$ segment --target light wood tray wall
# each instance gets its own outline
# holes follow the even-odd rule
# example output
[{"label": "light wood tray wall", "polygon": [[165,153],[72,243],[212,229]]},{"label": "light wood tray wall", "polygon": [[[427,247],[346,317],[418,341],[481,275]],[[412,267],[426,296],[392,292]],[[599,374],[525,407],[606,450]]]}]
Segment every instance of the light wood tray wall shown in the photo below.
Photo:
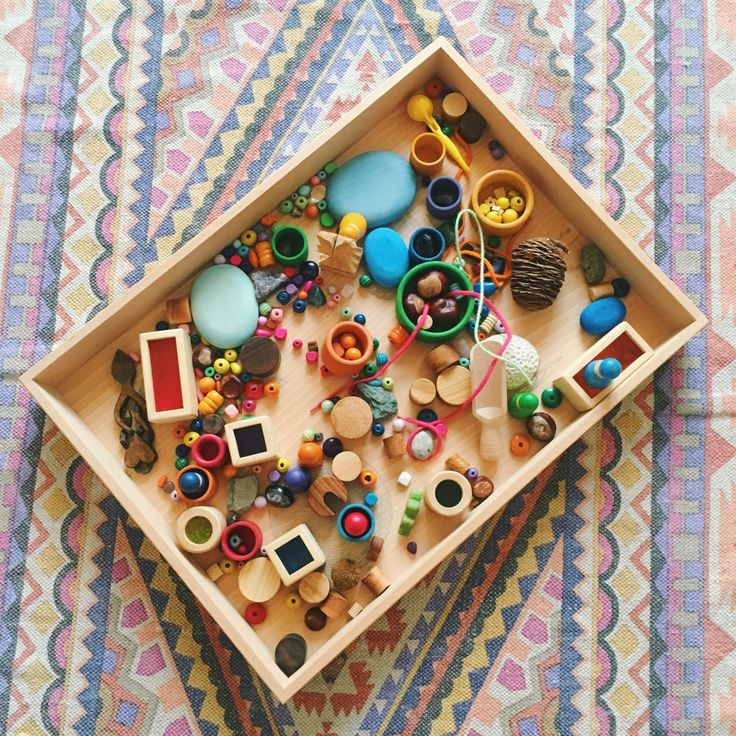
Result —
[{"label": "light wood tray wall", "polygon": [[[444,40],[435,42],[295,158],[139,283],[26,373],[24,383],[266,682],[279,700],[287,700],[412,587],[679,348],[706,323],[706,319],[584,191],[552,155]],[[507,289],[495,300],[516,333],[533,341],[543,360],[536,388],[544,388],[595,341],[578,328],[578,313],[589,302],[576,259],[580,246],[594,240],[604,251],[612,270],[628,279],[633,290],[626,300],[629,321],[654,349],[654,356],[589,412],[580,414],[566,402],[554,412],[558,425],[557,438],[524,460],[505,455],[494,469],[479,460],[479,426],[473,421],[455,420],[441,456],[429,463],[410,463],[406,457],[388,461],[375,437],[345,443],[379,473],[379,503],[390,506],[391,526],[381,530],[387,542],[378,563],[392,584],[377,600],[360,586],[348,596],[366,606],[356,619],[332,622],[321,632],[309,632],[302,622],[305,606],[294,612],[283,605],[286,588],[269,605],[268,621],[252,630],[241,616],[246,603],[238,591],[236,574],[212,583],[202,570],[218,555],[195,560],[175,545],[174,521],[182,509],[155,487],[159,474],[172,472],[175,441],[165,427],[157,427],[157,447],[161,460],[149,476],[129,476],[124,469],[112,410],[118,390],[108,371],[115,348],[136,349],[138,332],[149,331],[162,316],[164,299],[186,293],[191,280],[221,248],[305,181],[328,160],[343,161],[362,151],[382,147],[407,155],[412,138],[423,128],[404,115],[405,100],[435,74],[464,94],[489,122],[492,132],[511,154],[496,163],[487,151],[488,134],[473,149],[472,182],[494,167],[522,170],[534,187],[538,198],[534,215],[519,237],[546,236],[558,238],[570,246],[568,278],[554,307],[540,313],[523,312],[515,306]],[[292,337],[320,340],[339,315],[325,308],[296,315],[287,307],[285,325],[289,331],[279,375],[283,390],[277,400],[260,399],[256,413],[272,416],[283,457],[295,458],[301,429],[309,426],[331,435],[329,420],[320,413],[309,417],[309,406],[340,384],[338,378],[327,382],[290,347]],[[419,545],[415,558],[406,552],[406,539],[395,534],[407,494],[394,480],[406,468],[414,475],[413,487],[422,487],[443,465],[443,459],[458,451],[494,480],[497,490],[482,505],[458,518],[443,518],[422,507],[411,537]],[[387,349],[386,334],[396,323],[391,295],[377,288],[361,289],[355,280],[356,294],[345,302],[368,316],[367,326]],[[413,415],[417,410],[408,400],[408,386],[417,375],[432,376],[423,359],[427,345],[415,345],[392,371],[401,410]],[[274,643],[293,630],[308,639],[309,656],[305,666],[288,678],[273,663]],[[395,226],[406,238],[416,227],[428,223],[421,187],[413,209]],[[264,543],[270,540],[273,509],[247,512],[264,529]],[[309,233],[311,250],[314,255],[316,225],[302,217],[297,223]],[[524,427],[510,418],[503,430],[506,439]],[[348,279],[325,275],[325,282],[341,287]],[[450,408],[434,402],[441,416]],[[224,508],[224,491],[219,491],[218,504]],[[472,186],[465,179],[466,202]],[[456,170],[446,162],[445,174]]]}]

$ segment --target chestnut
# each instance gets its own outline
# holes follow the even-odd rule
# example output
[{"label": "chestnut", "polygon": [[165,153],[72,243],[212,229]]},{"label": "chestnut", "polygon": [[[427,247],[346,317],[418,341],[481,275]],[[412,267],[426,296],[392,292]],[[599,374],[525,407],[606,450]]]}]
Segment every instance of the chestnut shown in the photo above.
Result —
[{"label": "chestnut", "polygon": [[440,296],[430,302],[429,313],[433,320],[434,324],[441,328],[449,328],[454,326],[460,321],[460,307],[457,301],[450,297],[444,297]]},{"label": "chestnut", "polygon": [[429,299],[438,296],[447,291],[448,287],[448,281],[447,277],[442,271],[436,270],[430,270],[423,274],[417,281],[417,291],[419,295],[425,299]]},{"label": "chestnut", "polygon": [[425,305],[425,301],[421,297],[414,293],[407,293],[403,299],[403,306],[407,316],[412,322],[416,323]]}]

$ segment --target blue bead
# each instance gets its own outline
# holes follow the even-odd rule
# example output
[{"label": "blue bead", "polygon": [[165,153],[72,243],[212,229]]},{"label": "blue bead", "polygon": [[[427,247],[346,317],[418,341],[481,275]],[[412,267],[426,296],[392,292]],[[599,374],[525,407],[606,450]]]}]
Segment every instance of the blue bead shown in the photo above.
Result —
[{"label": "blue bead", "polygon": [[283,478],[284,483],[293,493],[302,493],[308,490],[312,480],[309,471],[299,465],[292,465],[286,472]]},{"label": "blue bead", "polygon": [[183,458],[188,457],[190,450],[188,446],[183,444],[178,444],[175,449],[175,452],[178,457]]},{"label": "blue bead", "polygon": [[319,272],[319,267],[317,263],[310,260],[308,260],[303,262],[300,266],[299,271],[302,277],[307,280],[314,280],[318,276]]},{"label": "blue bead", "polygon": [[365,495],[364,500],[365,505],[369,507],[375,506],[378,500],[377,494],[373,492],[370,492]]},{"label": "blue bead", "polygon": [[229,245],[225,247],[224,247],[222,251],[221,252],[223,256],[227,259],[231,257],[231,256],[235,254],[235,248],[233,245]]},{"label": "blue bead", "polygon": [[285,291],[279,291],[276,297],[277,301],[282,305],[288,304],[291,298],[289,294]]},{"label": "blue bead", "polygon": [[379,422],[374,422],[371,428],[371,430],[374,436],[380,436],[384,434],[385,430],[383,423]]},{"label": "blue bead", "polygon": [[299,287],[303,284],[305,280],[303,276],[300,274],[296,274],[291,278],[291,283],[295,286]]},{"label": "blue bead", "polygon": [[307,302],[300,299],[298,299],[293,302],[292,307],[294,311],[298,313],[302,313],[306,310],[307,306]]},{"label": "blue bead", "polygon": [[470,367],[470,362],[469,358],[465,357],[461,357],[459,361],[458,362],[459,365],[463,367],[468,368]]},{"label": "blue bead", "polygon": [[192,345],[196,345],[200,343],[201,338],[198,334],[194,334],[190,336],[190,341]]},{"label": "blue bead", "polygon": [[380,366],[386,365],[388,362],[388,355],[382,352],[378,352],[375,356],[375,362]]},{"label": "blue bead", "polygon": [[250,250],[249,246],[241,244],[238,248],[238,253],[242,258],[246,258],[249,254]]},{"label": "blue bead", "polygon": [[483,319],[488,316],[490,310],[487,304],[483,303],[481,309],[481,318]]},{"label": "blue bead", "polygon": [[196,418],[191,421],[190,426],[190,430],[195,432],[202,433],[203,424],[202,419]]},{"label": "blue bead", "polygon": [[324,440],[322,447],[324,455],[329,458],[333,458],[341,452],[343,451],[343,445],[341,440],[336,437],[330,437]]},{"label": "blue bead", "polygon": [[157,331],[168,330],[169,328],[169,323],[164,320],[162,320],[157,322],[155,328]]},{"label": "blue bead", "polygon": [[378,379],[373,379],[367,382],[369,384],[367,385],[376,386],[381,386],[382,382],[380,378]]},{"label": "blue bead", "polygon": [[630,284],[626,279],[622,278],[614,278],[611,283],[614,290],[615,296],[619,297],[623,297],[627,296],[630,291]]},{"label": "blue bead", "polygon": [[367,324],[366,323],[366,318],[364,314],[360,313],[354,315],[353,320],[357,323],[363,325]]},{"label": "blue bead", "polygon": [[424,408],[418,412],[417,417],[419,421],[430,423],[436,421],[438,417],[437,413],[433,410],[429,408]]},{"label": "blue bead", "polygon": [[[494,294],[496,290],[495,284],[489,279],[484,281],[483,286],[483,295],[488,297]],[[476,293],[480,293],[480,282],[478,282],[473,285],[473,289]]]}]

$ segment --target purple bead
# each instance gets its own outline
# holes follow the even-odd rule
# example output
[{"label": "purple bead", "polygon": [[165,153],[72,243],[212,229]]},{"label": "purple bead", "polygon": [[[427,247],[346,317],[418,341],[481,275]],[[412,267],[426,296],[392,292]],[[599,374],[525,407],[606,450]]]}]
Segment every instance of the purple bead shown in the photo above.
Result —
[{"label": "purple bead", "polygon": [[479,477],[479,470],[474,467],[469,467],[465,472],[465,477],[471,482],[475,480]]},{"label": "purple bead", "polygon": [[340,439],[336,437],[330,437],[325,439],[322,447],[324,455],[329,458],[333,458],[343,451],[343,445]]},{"label": "purple bead", "polygon": [[296,274],[292,277],[291,282],[294,286],[301,287],[305,280],[303,276],[299,274]]},{"label": "purple bead", "polygon": [[277,469],[273,469],[267,474],[268,480],[272,483],[277,483],[281,478],[281,474]]},{"label": "purple bead", "polygon": [[288,469],[284,476],[284,483],[293,493],[302,493],[308,490],[311,483],[311,477],[307,469],[295,464]]},{"label": "purple bead", "polygon": [[269,235],[266,231],[262,231],[257,234],[257,242],[260,242],[265,241],[269,239]]},{"label": "purple bead", "polygon": [[290,283],[286,285],[285,290],[289,296],[293,296],[297,293],[298,289],[294,284]]}]

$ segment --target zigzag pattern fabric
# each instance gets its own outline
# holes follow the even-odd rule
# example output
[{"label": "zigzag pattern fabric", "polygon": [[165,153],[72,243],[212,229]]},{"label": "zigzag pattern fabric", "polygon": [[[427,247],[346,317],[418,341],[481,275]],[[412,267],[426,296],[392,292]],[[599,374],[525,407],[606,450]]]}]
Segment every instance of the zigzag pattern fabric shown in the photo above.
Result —
[{"label": "zigzag pattern fabric", "polygon": [[[0,255],[0,474],[0,732],[11,734],[133,734],[163,736],[246,734],[325,736],[548,734],[724,734],[736,731],[736,521],[734,404],[736,292],[732,252],[736,231],[736,17],[730,0],[502,0],[405,3],[397,0],[11,0],[0,7],[0,230],[6,246]],[[21,372],[78,328],[322,131],[438,35],[447,37],[674,281],[710,316],[710,326],[495,518],[364,634],[330,667],[334,685],[319,676],[285,706],[278,702],[17,381]]]}]

